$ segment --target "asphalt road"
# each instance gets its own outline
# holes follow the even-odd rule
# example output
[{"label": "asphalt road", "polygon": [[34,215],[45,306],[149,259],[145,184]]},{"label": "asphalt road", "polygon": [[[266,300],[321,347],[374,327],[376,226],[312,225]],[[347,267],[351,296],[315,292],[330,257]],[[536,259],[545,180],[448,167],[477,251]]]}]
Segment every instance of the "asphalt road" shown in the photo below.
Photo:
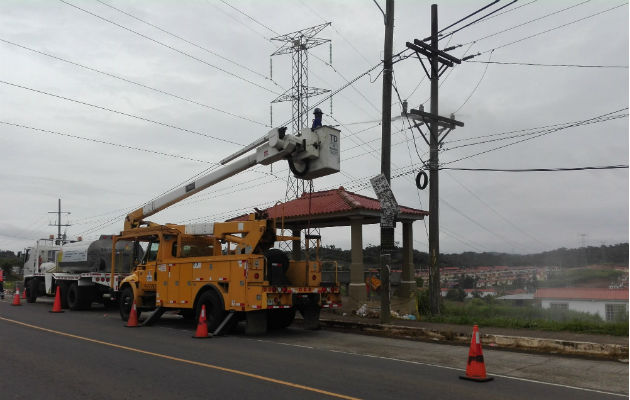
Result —
[{"label": "asphalt road", "polygon": [[0,396],[4,399],[180,399],[309,399],[332,398],[399,399],[549,399],[610,399],[628,396],[628,364],[609,361],[598,361],[484,350],[488,372],[496,378],[487,384],[460,380],[467,357],[468,348],[323,331],[305,331],[296,327],[257,338],[250,338],[238,332],[229,336],[207,339],[191,339],[195,327],[175,317],[166,317],[153,327],[125,328],[116,311],[100,309],[59,314],[49,313],[51,303],[24,304],[18,308],[5,301],[0,303]]}]

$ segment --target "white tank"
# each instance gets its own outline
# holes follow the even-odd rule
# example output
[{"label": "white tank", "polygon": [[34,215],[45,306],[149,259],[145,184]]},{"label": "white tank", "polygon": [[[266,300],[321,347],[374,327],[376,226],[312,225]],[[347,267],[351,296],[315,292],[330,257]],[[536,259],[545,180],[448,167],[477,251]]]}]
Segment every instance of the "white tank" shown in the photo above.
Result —
[{"label": "white tank", "polygon": [[[111,237],[103,236],[99,240],[70,243],[63,246],[57,257],[57,272],[76,273],[97,272],[102,273],[111,272],[112,242]],[[120,241],[116,245],[116,273],[126,273],[130,272],[132,268],[133,248],[132,242]]]}]

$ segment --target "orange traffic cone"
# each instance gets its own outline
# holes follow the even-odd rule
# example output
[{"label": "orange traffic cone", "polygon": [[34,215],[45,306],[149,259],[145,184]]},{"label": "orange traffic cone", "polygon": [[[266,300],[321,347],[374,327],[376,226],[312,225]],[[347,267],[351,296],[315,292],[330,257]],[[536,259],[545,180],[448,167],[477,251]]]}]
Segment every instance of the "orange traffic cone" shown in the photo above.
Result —
[{"label": "orange traffic cone", "polygon": [[197,328],[195,334],[192,338],[209,338],[207,323],[206,318],[206,310],[205,305],[202,305],[202,308],[199,317]]},{"label": "orange traffic cone", "polygon": [[20,300],[20,293],[19,288],[16,287],[16,289],[13,300],[12,305],[15,306],[19,306],[21,305]]},{"label": "orange traffic cone", "polygon": [[472,338],[470,347],[465,376],[460,376],[460,378],[479,382],[484,382],[492,380],[494,378],[486,376],[486,371],[478,327],[477,325],[474,325]]},{"label": "orange traffic cone", "polygon": [[139,327],[138,322],[138,318],[137,313],[135,299],[130,310],[129,317],[127,323],[124,327]]},{"label": "orange traffic cone", "polygon": [[53,307],[54,308],[48,312],[55,313],[63,313],[64,311],[62,310],[61,301],[60,287],[58,285],[56,288],[56,293],[54,302]]},{"label": "orange traffic cone", "polygon": [[22,299],[26,300],[27,298],[26,294],[26,290],[24,289],[22,293],[21,299]]}]

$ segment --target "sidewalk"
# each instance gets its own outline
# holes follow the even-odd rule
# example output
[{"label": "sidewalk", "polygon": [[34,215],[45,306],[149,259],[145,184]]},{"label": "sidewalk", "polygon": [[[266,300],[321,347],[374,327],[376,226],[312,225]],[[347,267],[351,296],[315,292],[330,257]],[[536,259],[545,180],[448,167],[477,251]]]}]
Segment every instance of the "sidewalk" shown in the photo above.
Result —
[{"label": "sidewalk", "polygon": [[[615,360],[628,362],[628,337],[579,333],[520,329],[499,328],[479,326],[483,344],[490,348],[539,353],[558,354]],[[389,337],[454,344],[469,345],[472,333],[472,326],[427,322],[410,320],[394,319],[388,324],[382,326],[378,318],[362,317],[341,311],[323,311],[320,319],[324,328],[329,329]]]}]

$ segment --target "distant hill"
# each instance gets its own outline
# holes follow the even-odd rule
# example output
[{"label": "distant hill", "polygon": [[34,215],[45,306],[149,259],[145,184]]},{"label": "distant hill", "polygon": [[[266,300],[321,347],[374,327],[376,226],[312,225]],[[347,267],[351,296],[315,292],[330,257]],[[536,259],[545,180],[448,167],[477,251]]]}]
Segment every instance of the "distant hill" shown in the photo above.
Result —
[{"label": "distant hill", "polygon": [[[592,246],[573,249],[562,248],[540,253],[524,255],[493,252],[478,253],[474,252],[467,252],[456,254],[441,254],[439,261],[441,266],[473,267],[478,266],[555,266],[570,268],[596,264],[607,265],[628,266],[629,248],[628,243],[621,243],[616,245],[593,247]],[[337,260],[341,265],[349,266],[351,261],[350,250],[343,250],[332,245],[320,249],[320,260]],[[380,246],[369,246],[364,249],[364,264],[369,267],[379,266]],[[428,265],[428,253],[414,250],[414,264],[423,267]],[[401,248],[397,248],[392,254],[392,263],[394,267],[402,265],[402,253]]]}]

